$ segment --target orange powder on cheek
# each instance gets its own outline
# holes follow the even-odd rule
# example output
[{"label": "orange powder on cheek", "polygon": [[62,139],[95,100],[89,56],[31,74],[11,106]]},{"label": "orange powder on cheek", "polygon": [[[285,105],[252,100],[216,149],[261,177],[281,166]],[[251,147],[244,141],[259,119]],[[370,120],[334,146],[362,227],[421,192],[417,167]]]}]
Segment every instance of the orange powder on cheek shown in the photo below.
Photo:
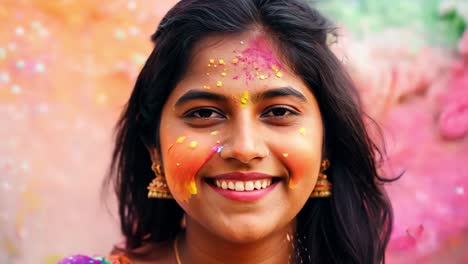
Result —
[{"label": "orange powder on cheek", "polygon": [[195,181],[195,176],[205,163],[209,161],[218,150],[219,146],[199,145],[197,141],[186,140],[185,137],[180,137],[175,144],[172,145],[168,150],[168,154],[165,163],[165,167],[166,177],[171,188],[171,192],[182,200],[187,201],[192,194],[197,194],[197,187]]},{"label": "orange powder on cheek", "polygon": [[296,188],[301,181],[305,177],[311,177],[316,174],[318,175],[318,171],[315,173],[317,166],[320,166],[320,164],[314,166],[314,162],[311,160],[311,156],[302,151],[292,150],[290,151],[283,151],[281,155],[277,155],[287,167],[290,173],[290,179],[289,177],[288,187],[292,189]]}]

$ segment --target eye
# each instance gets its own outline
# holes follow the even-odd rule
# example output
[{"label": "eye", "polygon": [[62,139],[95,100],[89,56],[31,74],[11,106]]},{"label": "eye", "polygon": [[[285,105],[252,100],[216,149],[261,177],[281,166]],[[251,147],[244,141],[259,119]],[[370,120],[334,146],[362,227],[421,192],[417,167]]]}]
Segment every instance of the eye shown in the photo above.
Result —
[{"label": "eye", "polygon": [[281,106],[279,107],[272,107],[268,109],[267,110],[267,111],[263,113],[261,117],[264,118],[282,118],[287,117],[292,115],[297,116],[298,114],[298,112],[289,108]]},{"label": "eye", "polygon": [[211,108],[200,108],[189,111],[186,115],[185,113],[184,118],[193,119],[219,119],[224,118],[224,116],[216,110]]}]

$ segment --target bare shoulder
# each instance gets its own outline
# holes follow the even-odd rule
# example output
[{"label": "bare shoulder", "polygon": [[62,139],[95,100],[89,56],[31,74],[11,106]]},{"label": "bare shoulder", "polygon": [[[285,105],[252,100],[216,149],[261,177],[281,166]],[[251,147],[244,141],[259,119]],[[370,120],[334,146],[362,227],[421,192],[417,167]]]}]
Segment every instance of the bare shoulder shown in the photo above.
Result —
[{"label": "bare shoulder", "polygon": [[113,250],[112,254],[116,254],[118,255],[125,254],[130,260],[132,264],[171,264],[176,263],[174,253],[171,242],[166,242],[162,243],[154,244],[149,244],[135,250],[131,253],[121,251],[117,249]]}]

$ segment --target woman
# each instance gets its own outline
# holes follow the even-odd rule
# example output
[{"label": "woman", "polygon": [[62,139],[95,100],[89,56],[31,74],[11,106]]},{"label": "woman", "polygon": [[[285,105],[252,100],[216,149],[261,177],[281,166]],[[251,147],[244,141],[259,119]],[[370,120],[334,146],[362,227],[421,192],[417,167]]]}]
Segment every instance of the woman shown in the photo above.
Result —
[{"label": "woman", "polygon": [[[126,239],[125,247],[114,251],[122,263],[223,263],[382,263],[392,224],[391,207],[381,186],[384,181],[376,172],[375,155],[378,151],[366,132],[357,94],[342,66],[327,46],[327,36],[334,31],[325,18],[301,0],[183,0],[167,13],[153,37],[155,47],[139,76],[130,99],[117,127],[118,131],[109,181],[114,182],[119,202],[121,229]],[[76,256],[62,262],[77,261],[86,257]]]}]

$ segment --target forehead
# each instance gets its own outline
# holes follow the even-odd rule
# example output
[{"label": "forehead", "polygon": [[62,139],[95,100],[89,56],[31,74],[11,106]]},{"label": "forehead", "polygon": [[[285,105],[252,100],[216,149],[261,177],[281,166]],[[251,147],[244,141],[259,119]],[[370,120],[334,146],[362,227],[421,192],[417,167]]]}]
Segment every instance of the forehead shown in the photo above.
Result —
[{"label": "forehead", "polygon": [[188,90],[195,89],[204,89],[214,92],[237,96],[242,93],[249,92],[258,92],[270,88],[290,87],[299,91],[309,98],[313,97],[311,93],[302,80],[289,69],[284,61],[278,54],[279,53],[274,42],[264,33],[255,31],[245,33],[226,35],[216,35],[207,37],[198,42],[193,50],[191,62],[187,67],[186,73],[171,95],[177,97]]}]

